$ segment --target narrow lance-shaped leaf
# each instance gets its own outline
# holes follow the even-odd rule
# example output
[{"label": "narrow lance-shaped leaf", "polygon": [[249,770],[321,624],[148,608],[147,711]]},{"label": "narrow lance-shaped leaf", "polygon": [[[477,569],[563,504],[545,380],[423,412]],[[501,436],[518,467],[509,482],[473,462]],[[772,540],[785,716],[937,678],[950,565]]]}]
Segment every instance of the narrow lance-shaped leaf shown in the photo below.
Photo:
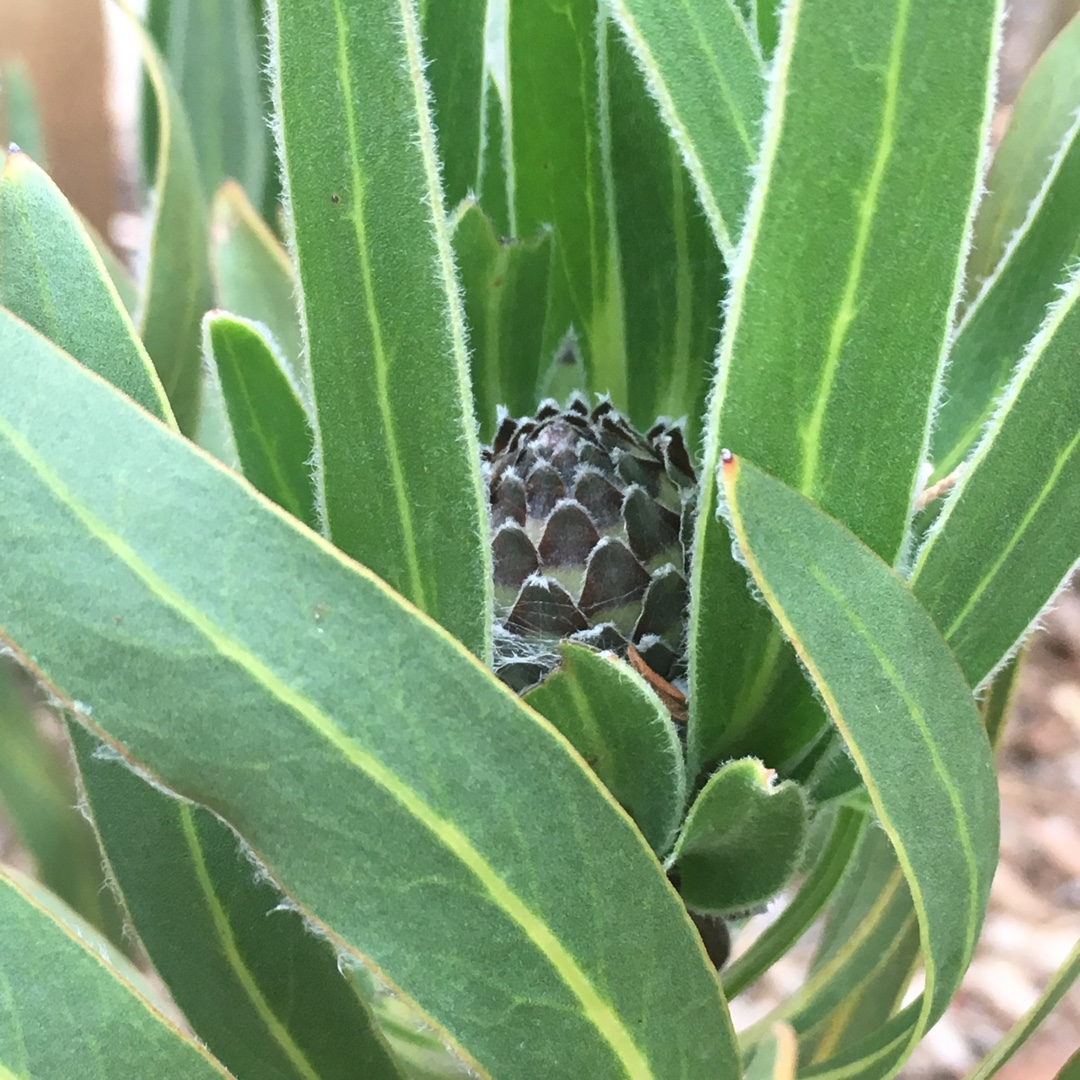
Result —
[{"label": "narrow lance-shaped leaf", "polygon": [[237,181],[253,201],[261,201],[270,159],[260,75],[261,61],[255,16],[247,0],[151,0],[150,26],[157,30],[157,45],[170,70],[173,81],[189,121],[200,172],[207,199],[227,177]]},{"label": "narrow lance-shaped leaf", "polygon": [[[1009,1061],[1080,979],[1080,940],[1071,953],[1053,976],[1038,1000],[1001,1039],[990,1054],[968,1075],[967,1080],[988,1080]],[[1057,1076],[1063,1080],[1069,1075],[1070,1064],[1074,1075],[1080,1074],[1080,1049],[1070,1062]]]},{"label": "narrow lance-shaped leaf", "polygon": [[[1080,112],[1051,161],[1049,172],[1020,231],[1013,238],[996,271],[965,314],[951,348],[941,409],[936,419],[931,455],[937,479],[951,474],[972,449],[1027,345],[1041,326],[1047,309],[1057,296],[1057,287],[1080,255]],[[1080,23],[1078,19],[1075,54],[1080,56]],[[1080,105],[1079,93],[1073,111]]]},{"label": "narrow lance-shaped leaf", "polygon": [[[773,1022],[783,1018],[799,1032],[808,1035],[807,1048],[831,1017],[863,1011],[862,1002],[850,1007],[878,971],[902,955],[909,959],[918,954],[919,928],[902,872],[898,868],[888,838],[878,830],[866,831],[859,851],[833,900],[811,968],[802,984],[764,1017],[741,1033],[744,1043],[752,1045],[766,1036]],[[875,868],[884,861],[890,875],[883,880],[874,875]],[[876,861],[865,860],[862,855],[868,846],[881,858]],[[904,1039],[910,1035],[911,1019],[909,1015]],[[881,1036],[880,1029],[872,1035]]]},{"label": "narrow lance-shaped leaf", "polygon": [[320,504],[330,539],[346,553],[362,561],[482,657],[490,650],[490,559],[468,374],[463,318],[440,185],[434,135],[413,0],[382,0],[364,5],[278,0],[272,10],[281,149],[302,298],[315,417]]},{"label": "narrow lance-shaped leaf", "polygon": [[[728,536],[714,516],[719,438],[834,514],[889,563],[901,550],[962,272],[967,225],[980,186],[1001,0],[949,5],[923,0],[855,8],[847,0],[793,1],[785,6],[759,165],[732,284],[706,435],[706,451],[692,585],[690,747],[692,760],[709,762],[726,753],[751,753],[778,767],[820,732],[820,713],[809,700],[779,701],[774,693],[799,686],[794,662],[772,626],[747,596],[743,572],[731,559]],[[785,724],[755,724],[755,717],[786,716]]]},{"label": "narrow lance-shaped leaf", "polygon": [[1075,521],[1080,513],[1080,381],[1076,376],[1076,360],[1080,347],[1080,270],[1076,272],[1049,314],[1020,365],[980,443],[916,559],[910,585],[936,621],[972,686],[981,684],[1022,639],[1035,617],[1063,582],[1080,554],[1076,534],[1061,523]]},{"label": "narrow lance-shaped leaf", "polygon": [[207,214],[191,133],[182,104],[171,85],[165,65],[143,28],[130,16],[155,99],[158,134],[154,175],[153,212],[148,251],[144,254],[145,276],[141,284],[141,310],[137,322],[140,336],[158,372],[182,432],[189,436],[196,433],[200,411],[202,370],[201,361],[201,318],[211,304],[207,246]]},{"label": "narrow lance-shaped leaf", "polygon": [[489,73],[485,81],[481,156],[476,192],[480,205],[502,235],[511,236],[515,231],[511,222],[513,200],[510,173],[511,151],[508,141],[509,110],[503,94],[493,74]]},{"label": "narrow lance-shaped leaf", "polygon": [[492,1075],[504,1080],[597,1076],[697,1080],[737,1070],[734,1038],[716,980],[683,908],[642,838],[568,745],[441,628],[188,443],[167,431],[27,328],[0,311],[0,467],[9,497],[0,501],[0,534],[17,538],[0,567],[4,633],[35,661],[44,678],[92,712],[92,725],[162,784],[217,811],[234,825],[283,890],[347,951],[368,959]]},{"label": "narrow lance-shaped leaf", "polygon": [[242,472],[257,489],[314,530],[318,528],[311,463],[313,439],[308,419],[298,394],[275,351],[253,323],[221,312],[209,313],[204,324],[210,356],[218,376]]},{"label": "narrow lance-shaped leaf", "polygon": [[765,81],[760,52],[734,0],[691,0],[678,4],[658,4],[650,0],[611,0],[610,6],[688,166],[702,205],[724,257],[732,256],[749,199],[752,169],[758,157],[759,130],[764,109]]},{"label": "narrow lance-shaped leaf", "polygon": [[680,742],[667,710],[634,670],[613,655],[602,655],[585,646],[565,642],[559,647],[562,661],[558,669],[524,698],[528,704],[550,720],[567,738],[636,823],[658,856],[669,852],[683,815],[686,798],[685,774]]},{"label": "narrow lance-shaped leaf", "polygon": [[7,155],[0,178],[0,303],[156,415],[172,422],[172,413],[158,377],[96,249],[72,207],[49,178],[28,156],[15,150]]},{"label": "narrow lance-shaped leaf", "polygon": [[472,388],[483,439],[493,437],[499,405],[504,406],[515,416],[527,415],[536,408],[553,251],[552,232],[546,228],[532,238],[514,241],[497,237],[490,218],[474,203],[462,213],[454,229],[454,247],[460,272],[471,347]]},{"label": "narrow lance-shaped leaf", "polygon": [[696,446],[721,322],[720,303],[724,293],[725,268],[708,223],[695,198],[692,180],[616,25],[605,18],[607,40],[608,106],[610,117],[610,170],[613,183],[625,317],[629,416],[641,430],[647,430],[659,415],[688,418],[687,441]]},{"label": "narrow lance-shaped leaf", "polygon": [[262,324],[269,329],[288,366],[289,371],[298,385],[305,385],[306,375],[302,355],[301,333],[296,306],[297,285],[293,263],[266,223],[262,221],[238,184],[230,181],[221,186],[214,198],[211,210],[210,260],[217,306]]},{"label": "narrow lance-shaped leaf", "polygon": [[259,874],[227,825],[206,810],[168,796],[132,772],[115,753],[103,753],[99,741],[77,723],[69,723],[83,782],[108,859],[110,870],[149,958],[198,1036],[224,1065],[239,1077],[273,1076],[293,1080],[347,1080],[360,1074],[367,1080],[402,1080],[390,1054],[375,1031],[371,1017],[339,970],[332,944],[312,934],[297,911],[281,909],[281,894]]},{"label": "narrow lance-shaped leaf", "polygon": [[34,882],[5,867],[0,867],[0,1074],[6,1078],[79,1076],[94,1080],[142,1080],[158,1074],[179,1080],[205,1080],[228,1077],[229,1073],[160,1011],[150,999],[141,975],[63,905]]},{"label": "narrow lance-shaped leaf", "polygon": [[880,820],[904,872],[918,916],[927,983],[905,1048],[910,1049],[943,1012],[969,964],[985,913],[998,847],[997,787],[990,749],[969,689],[940,634],[903,582],[847,529],[790,488],[745,461],[726,454],[722,480],[732,532],[766,603],[799,653],[858,766]]},{"label": "narrow lance-shaped leaf", "polygon": [[7,657],[0,659],[0,783],[0,811],[8,828],[34,860],[35,873],[42,883],[89,922],[118,943],[122,935],[122,918],[103,882],[100,850],[89,824],[77,808],[78,797],[66,745],[58,746],[54,730],[43,727],[37,711],[42,707],[17,668]]},{"label": "narrow lance-shaped leaf", "polygon": [[550,320],[545,342],[545,360],[555,354],[568,329],[573,326],[591,390],[610,395],[618,408],[625,409],[628,393],[621,292],[607,145],[610,137],[603,99],[606,89],[606,36],[596,0],[572,0],[560,5],[513,0],[508,7],[508,42],[514,211],[516,235],[529,237],[546,224],[554,229],[554,269],[550,299]]},{"label": "narrow lance-shaped leaf", "polygon": [[1045,184],[1049,168],[1075,118],[1080,98],[1080,65],[1075,61],[1080,43],[1080,15],[1076,15],[1045,50],[1025,80],[1010,113],[1009,124],[995,152],[986,179],[986,190],[974,224],[966,287],[969,301],[980,291],[996,269],[1012,238],[1030,215],[1030,209]]},{"label": "narrow lance-shaped leaf", "polygon": [[429,60],[427,74],[431,87],[435,122],[441,153],[443,185],[448,206],[453,208],[475,189],[480,167],[484,103],[486,0],[421,0],[424,54]]}]

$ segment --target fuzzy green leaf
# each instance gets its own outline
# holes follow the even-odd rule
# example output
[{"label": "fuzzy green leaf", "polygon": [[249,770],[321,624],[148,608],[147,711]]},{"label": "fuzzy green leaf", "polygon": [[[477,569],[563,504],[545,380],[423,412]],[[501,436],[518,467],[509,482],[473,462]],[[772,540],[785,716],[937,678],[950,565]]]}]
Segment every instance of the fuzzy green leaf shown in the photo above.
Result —
[{"label": "fuzzy green leaf", "polygon": [[120,916],[103,881],[100,850],[88,822],[77,809],[78,795],[70,767],[68,746],[57,746],[53,731],[43,730],[31,704],[33,699],[27,681],[7,658],[0,659],[0,796],[0,811],[7,826],[34,860],[36,874],[43,884],[98,929],[119,943],[122,929]]},{"label": "fuzzy green leaf", "polygon": [[806,803],[798,786],[786,781],[773,787],[761,763],[751,758],[727,763],[713,774],[691,806],[671,857],[680,875],[679,893],[693,910],[719,915],[731,915],[761,906],[781,890],[798,867],[805,846],[808,816]]},{"label": "fuzzy green leaf", "polygon": [[759,132],[765,104],[765,82],[760,52],[734,0],[684,0],[680,3],[658,3],[653,0],[611,0],[610,9],[622,30],[694,180],[700,202],[722,252],[731,257],[748,204],[753,167],[758,159]]},{"label": "fuzzy green leaf", "polygon": [[139,334],[162,381],[181,431],[190,436],[198,429],[202,379],[201,318],[212,302],[207,249],[207,210],[190,128],[182,104],[171,83],[166,67],[145,31],[132,19],[144,64],[155,97],[158,134],[154,181],[153,212],[145,276],[141,284],[141,307],[138,322]]},{"label": "fuzzy green leaf", "polygon": [[[1080,940],[1067,959],[1054,974],[1038,1000],[1001,1039],[990,1054],[968,1075],[967,1080],[988,1080],[1009,1061],[1080,979]],[[1080,1075],[1080,1050],[1071,1062],[1074,1075]],[[1057,1075],[1064,1080],[1069,1074],[1069,1063]]]},{"label": "fuzzy green leaf", "polygon": [[463,316],[443,203],[414,2],[390,0],[359,4],[338,0],[314,6],[304,0],[279,0],[272,8],[283,165],[302,295],[315,414],[319,499],[330,539],[346,553],[363,562],[482,657],[490,652],[490,553],[470,390]]},{"label": "fuzzy green leaf", "polygon": [[[958,328],[950,354],[941,409],[936,421],[931,453],[937,479],[949,475],[971,451],[1027,346],[1038,330],[1049,307],[1080,253],[1080,82],[1072,106],[1073,123],[1051,159],[1049,170],[1020,229],[1012,238],[1000,264],[966,312]],[[1075,22],[1073,64],[1080,55],[1080,18]]]},{"label": "fuzzy green leaf", "polygon": [[94,1080],[144,1080],[149,1076],[166,1076],[180,1080],[229,1077],[228,1072],[159,1010],[141,975],[82,921],[36,883],[0,865],[0,1075],[7,1080],[50,1080],[76,1076]]},{"label": "fuzzy green leaf", "polygon": [[260,333],[257,325],[223,312],[209,312],[203,325],[208,347],[219,381],[243,475],[263,494],[313,529],[319,528],[312,473],[313,437],[304,407],[275,350]]},{"label": "fuzzy green leaf", "polygon": [[724,970],[722,980],[727,996],[733,998],[754,982],[786,954],[817,920],[844,878],[868,820],[867,814],[841,806],[824,848],[795,895],[779,915],[748,948]]},{"label": "fuzzy green leaf", "polygon": [[514,233],[529,237],[548,224],[553,229],[555,265],[550,296],[550,315],[544,360],[550,359],[572,326],[592,390],[610,395],[618,408],[625,408],[628,390],[615,228],[612,213],[606,124],[602,94],[606,63],[605,33],[596,0],[571,0],[560,4],[545,2],[511,2],[508,12],[508,58],[512,120],[510,127],[514,184]]},{"label": "fuzzy green leaf", "polygon": [[686,799],[686,782],[680,742],[666,708],[644,682],[627,664],[613,656],[599,654],[587,647],[564,642],[558,647],[563,662],[553,674],[525,696],[525,702],[546,717],[565,736],[636,823],[658,856],[670,850],[681,821]]},{"label": "fuzzy green leaf", "polygon": [[936,628],[901,580],[842,524],[824,514],[799,493],[741,459],[731,458],[723,467],[723,484],[732,531],[756,584],[808,670],[858,766],[878,816],[903,869],[918,914],[927,987],[917,1007],[905,1053],[942,1014],[967,968],[983,921],[998,851],[998,805],[996,779],[989,745],[969,689]]},{"label": "fuzzy green leaf", "polygon": [[476,188],[480,163],[484,105],[486,0],[421,0],[424,55],[430,60],[426,73],[430,87],[441,161],[443,186],[447,205],[453,208]]},{"label": "fuzzy green leaf", "polygon": [[151,0],[152,11],[148,20],[190,124],[195,153],[207,198],[229,177],[239,183],[253,201],[261,202],[270,163],[260,72],[261,60],[255,14],[250,3],[215,0]]},{"label": "fuzzy green leaf", "polygon": [[1076,375],[1076,358],[1080,349],[1080,274],[1078,270],[1050,312],[1020,365],[978,447],[918,555],[910,576],[911,586],[936,621],[971,685],[981,684],[1021,640],[1045,604],[1059,588],[1080,554],[1080,545],[1073,531],[1061,525],[1080,516],[1080,382]]},{"label": "fuzzy green leaf", "polygon": [[475,203],[466,208],[455,225],[453,240],[462,283],[465,315],[469,329],[473,394],[484,440],[490,440],[494,432],[498,406],[504,405],[513,416],[529,415],[536,407],[553,252],[551,231],[545,229],[529,240],[505,240],[498,237],[490,219]]},{"label": "fuzzy green leaf", "polygon": [[696,200],[692,180],[666,128],[619,31],[607,21],[608,98],[610,118],[610,162],[618,238],[628,373],[628,411],[633,423],[645,432],[659,415],[688,418],[688,441],[696,445],[721,324],[720,304],[724,294],[725,268],[710,227]]},{"label": "fuzzy green leaf", "polygon": [[0,467],[8,497],[0,501],[0,534],[16,538],[0,567],[3,629],[89,724],[165,786],[218,812],[235,826],[284,892],[351,954],[368,958],[484,1069],[501,1080],[602,1077],[708,1080],[737,1068],[734,1038],[717,982],[683,908],[641,836],[560,735],[528,709],[462,646],[388,588],[185,441],[162,427],[20,323],[0,311]]},{"label": "fuzzy green leaf", "polygon": [[477,183],[478,201],[501,235],[508,236],[512,233],[510,217],[512,200],[509,166],[511,155],[506,129],[509,119],[507,106],[493,76],[489,74],[484,85],[484,122],[482,152]]},{"label": "fuzzy green leaf", "polygon": [[48,176],[24,153],[8,153],[0,177],[0,303],[157,416],[172,421],[172,413],[158,377],[96,249],[72,207]]},{"label": "fuzzy green leaf", "polygon": [[296,310],[297,285],[292,262],[271,231],[258,215],[239,186],[227,181],[218,191],[212,203],[210,256],[216,302],[218,307],[262,324],[269,329],[276,345],[281,351],[295,382],[301,386],[306,385],[300,328]]},{"label": "fuzzy green leaf", "polygon": [[1015,234],[1021,229],[1046,182],[1047,175],[1069,129],[1073,127],[1080,98],[1080,14],[1051,42],[1027,77],[1013,105],[1006,130],[996,150],[986,178],[986,194],[979,207],[972,235],[972,248],[968,266],[968,300],[972,300],[991,277]]},{"label": "fuzzy green leaf", "polygon": [[347,1080],[360,1074],[367,1080],[401,1080],[402,1075],[374,1029],[371,1017],[338,967],[334,947],[308,930],[298,912],[281,908],[282,895],[263,877],[238,845],[234,832],[208,811],[177,800],[143,781],[78,723],[68,724],[95,824],[107,854],[110,870],[150,959],[195,1032],[223,1064],[239,1077],[272,1076],[292,1080]]},{"label": "fuzzy green leaf", "polygon": [[720,439],[835,515],[889,563],[900,554],[918,473],[926,451],[932,404],[962,273],[968,222],[980,185],[989,116],[1000,0],[944,5],[935,0],[910,0],[867,7],[840,0],[787,2],[774,64],[762,154],[732,282],[716,383],[706,427],[706,448],[691,592],[690,760],[696,767],[730,754],[752,754],[779,769],[821,733],[821,711],[802,689],[794,659],[766,615],[747,595],[744,572],[731,559],[729,537],[713,514]]}]

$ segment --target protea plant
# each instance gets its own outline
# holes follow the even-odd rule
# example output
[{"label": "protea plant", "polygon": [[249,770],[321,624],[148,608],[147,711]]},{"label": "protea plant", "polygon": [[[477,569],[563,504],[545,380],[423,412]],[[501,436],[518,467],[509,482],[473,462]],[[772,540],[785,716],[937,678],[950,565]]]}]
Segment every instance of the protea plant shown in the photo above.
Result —
[{"label": "protea plant", "polygon": [[[36,782],[51,746],[23,723],[18,753],[0,755],[0,798],[47,883],[77,800],[101,845],[63,889],[97,930],[26,874],[0,866],[0,1074],[54,1080],[85,1077],[640,1080],[821,1077],[872,1080],[895,1075],[959,989],[978,940],[997,858],[998,806],[993,758],[1023,637],[1076,561],[1080,484],[1080,277],[1073,266],[1080,227],[1080,22],[1074,20],[1033,73],[993,159],[989,145],[1001,0],[684,0],[334,0],[200,5],[152,0],[140,42],[158,121],[144,130],[148,243],[132,281],[26,153],[8,154],[0,182],[0,638],[67,726],[79,792]],[[810,971],[796,991],[737,1032],[730,1003],[820,924]],[[1077,952],[976,1075],[993,1073],[1080,974]],[[127,930],[112,935],[98,904],[101,860]],[[776,919],[747,944],[746,917],[781,902]],[[718,960],[730,925],[737,956],[717,973]]]}]

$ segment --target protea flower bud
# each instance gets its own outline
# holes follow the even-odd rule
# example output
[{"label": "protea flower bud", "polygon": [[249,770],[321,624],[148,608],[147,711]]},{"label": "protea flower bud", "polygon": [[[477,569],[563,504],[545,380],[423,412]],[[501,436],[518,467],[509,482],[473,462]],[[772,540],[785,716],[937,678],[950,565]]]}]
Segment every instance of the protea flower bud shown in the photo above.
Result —
[{"label": "protea flower bud", "polygon": [[577,395],[563,408],[546,400],[532,418],[514,419],[503,413],[491,447],[484,451],[484,471],[490,499],[496,606],[495,671],[507,684],[521,693],[543,678],[558,663],[557,642],[567,639],[626,655],[632,646],[653,673],[676,686],[685,678],[685,616],[687,604],[687,562],[697,481],[679,425],[661,419],[643,436],[605,399],[592,409]]}]

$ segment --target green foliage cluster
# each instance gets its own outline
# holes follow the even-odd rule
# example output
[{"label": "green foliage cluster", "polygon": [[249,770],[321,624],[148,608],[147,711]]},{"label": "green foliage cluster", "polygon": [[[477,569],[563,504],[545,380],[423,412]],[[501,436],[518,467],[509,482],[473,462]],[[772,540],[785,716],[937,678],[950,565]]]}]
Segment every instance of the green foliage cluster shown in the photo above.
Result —
[{"label": "green foliage cluster", "polygon": [[[48,1080],[78,1077],[669,1080],[757,1077],[874,1080],[895,1074],[956,993],[978,942],[999,849],[994,755],[1022,640],[1076,563],[1080,483],[1080,17],[1063,31],[1030,77],[996,154],[988,151],[1002,0],[684,0],[237,0],[152,2],[139,38],[147,77],[148,250],[137,282],[111,258],[27,152],[9,152],[0,179],[0,643],[44,687],[71,734],[80,787],[129,936],[99,891],[94,843],[69,815],[74,797],[18,693],[0,696],[0,798],[42,881],[0,865],[0,1075]],[[479,448],[504,404],[516,415],[576,391],[607,394],[643,430],[659,415],[685,416],[700,481],[690,584],[688,714],[680,730],[651,684],[618,659],[567,643],[559,670],[522,701],[493,677],[491,556]],[[760,1022],[736,1034],[727,1005],[820,922],[820,942],[803,986]],[[704,915],[740,922],[787,887],[789,902],[764,935],[717,975],[697,931]],[[991,1076],[1080,976],[1079,946],[1035,1007],[974,1074]],[[16,104],[34,131],[27,87]]]}]

